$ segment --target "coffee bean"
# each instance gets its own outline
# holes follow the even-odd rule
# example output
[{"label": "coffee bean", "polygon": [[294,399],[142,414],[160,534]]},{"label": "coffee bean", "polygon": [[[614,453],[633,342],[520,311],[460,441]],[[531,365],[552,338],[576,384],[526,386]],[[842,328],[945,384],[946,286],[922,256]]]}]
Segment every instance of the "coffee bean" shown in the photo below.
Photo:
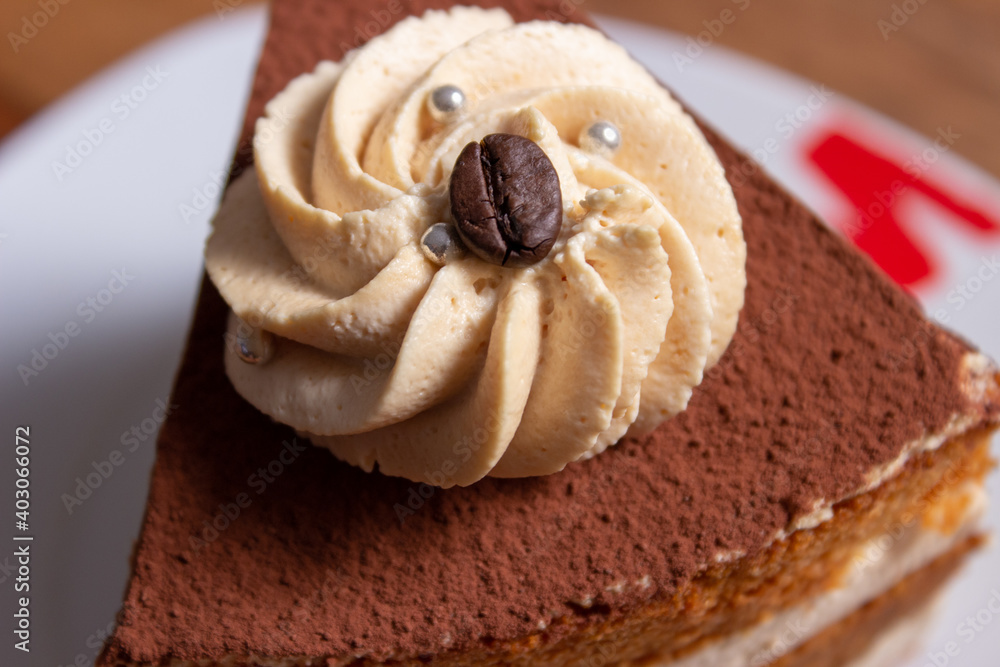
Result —
[{"label": "coffee bean", "polygon": [[562,199],[558,175],[549,159],[538,145],[526,138],[509,134],[493,134],[467,145],[458,157],[450,181],[451,208],[459,235],[471,251],[484,260],[509,267],[524,267],[540,261],[549,253],[559,233],[562,222]]}]

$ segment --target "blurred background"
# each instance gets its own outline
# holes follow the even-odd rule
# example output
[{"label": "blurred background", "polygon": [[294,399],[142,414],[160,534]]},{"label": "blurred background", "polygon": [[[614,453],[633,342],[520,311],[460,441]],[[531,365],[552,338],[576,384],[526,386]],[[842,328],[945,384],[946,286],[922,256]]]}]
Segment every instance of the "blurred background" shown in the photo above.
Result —
[{"label": "blurred background", "polygon": [[[693,35],[712,28],[712,22],[729,8],[742,16],[711,39],[718,42],[828,86],[886,114],[932,138],[939,127],[953,125],[964,137],[955,150],[996,176],[1000,175],[1000,1],[993,0],[624,0],[585,0],[576,3],[585,10],[637,20]],[[250,4],[255,0],[4,0],[0,5],[0,24],[7,43],[0,52],[0,138],[6,135],[31,115],[103,67],[150,40],[196,18],[216,14],[220,8]],[[37,13],[49,7],[43,27],[33,34],[32,22],[43,23]]]}]

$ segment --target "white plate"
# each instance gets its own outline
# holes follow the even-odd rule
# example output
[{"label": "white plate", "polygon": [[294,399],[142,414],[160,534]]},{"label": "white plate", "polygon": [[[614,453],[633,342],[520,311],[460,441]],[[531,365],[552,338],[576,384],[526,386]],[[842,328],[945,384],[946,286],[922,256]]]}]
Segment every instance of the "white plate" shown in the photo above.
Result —
[{"label": "white plate", "polygon": [[[0,276],[3,331],[2,428],[12,442],[15,425],[30,424],[33,453],[32,502],[31,656],[12,650],[13,576],[4,573],[14,548],[0,548],[0,591],[4,664],[90,665],[119,607],[128,573],[128,557],[141,521],[153,451],[158,400],[166,400],[180,356],[202,270],[201,251],[218,194],[217,175],[228,166],[266,25],[263,9],[255,7],[198,22],[144,48],[94,78],[34,118],[0,145]],[[712,45],[699,47],[689,38],[618,20],[604,19],[599,22],[702,115],[742,147],[764,157],[767,168],[829,220],[849,220],[851,205],[808,158],[808,149],[837,129],[900,164],[928,150],[925,178],[1000,220],[1000,187],[980,171],[957,158],[946,143],[938,146],[839,96],[814,91],[812,85]],[[926,197],[913,192],[900,196],[892,208],[937,267],[934,275],[910,286],[931,312],[995,357],[1000,357],[1000,284],[982,258],[1000,257],[1000,234],[975,231]],[[959,652],[946,663],[965,667],[993,665],[1000,648],[1000,618],[992,627],[991,595],[1000,589],[1000,558],[992,551],[975,559],[948,593],[927,649],[939,653],[952,640]],[[64,501],[97,469],[111,472],[71,514]],[[34,350],[53,358],[25,384],[17,367],[30,366]],[[983,630],[969,635],[966,617],[979,614]],[[13,489],[12,463],[4,467],[4,489]],[[106,463],[112,450],[125,450],[118,466]],[[145,440],[121,442],[134,426]],[[988,521],[1000,526],[1000,513],[994,508]],[[0,539],[15,533],[11,517]],[[994,497],[1000,497],[996,475],[990,484]],[[912,665],[935,664],[926,656]],[[112,281],[117,270],[128,282]]]}]

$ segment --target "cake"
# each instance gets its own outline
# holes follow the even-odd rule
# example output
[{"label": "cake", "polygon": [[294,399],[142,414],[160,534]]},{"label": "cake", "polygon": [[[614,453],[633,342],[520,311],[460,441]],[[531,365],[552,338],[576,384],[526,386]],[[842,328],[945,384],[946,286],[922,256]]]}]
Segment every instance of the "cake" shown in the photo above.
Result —
[{"label": "cake", "polygon": [[[144,522],[117,626],[98,662],[102,665],[532,664],[843,665],[886,654],[910,637],[943,583],[983,541],[975,522],[983,507],[982,481],[992,466],[988,438],[1000,420],[1000,377],[994,365],[963,341],[927,321],[911,298],[709,127],[699,127],[730,178],[746,241],[746,293],[735,335],[682,411],[645,436],[631,436],[554,474],[516,479],[483,479],[451,489],[358,469],[263,415],[235,392],[222,366],[228,306],[212,283],[204,280],[188,345],[173,393],[174,410],[161,431]],[[377,10],[351,0],[278,0],[256,80],[240,147],[246,147],[265,103],[323,59],[338,61],[359,33],[451,4],[418,0]],[[499,3],[516,19],[587,20],[570,2],[512,0]],[[235,170],[248,166],[249,150],[239,150]]]}]

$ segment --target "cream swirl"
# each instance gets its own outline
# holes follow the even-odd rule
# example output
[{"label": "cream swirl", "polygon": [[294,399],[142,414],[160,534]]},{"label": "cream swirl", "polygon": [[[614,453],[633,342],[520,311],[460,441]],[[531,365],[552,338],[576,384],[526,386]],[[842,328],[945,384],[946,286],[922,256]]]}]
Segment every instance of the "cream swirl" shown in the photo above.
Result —
[{"label": "cream swirl", "polygon": [[[704,370],[719,358],[734,333],[745,287],[745,247],[736,203],[717,159],[692,120],[660,85],[620,47],[590,28],[545,22],[515,24],[504,11],[460,8],[407,19],[336,64],[327,62],[295,80],[268,104],[254,135],[255,173],[246,172],[229,187],[206,249],[207,271],[236,316],[280,337],[268,364],[244,364],[230,345],[225,368],[237,391],[258,408],[354,465],[441,486],[468,485],[486,476],[517,477],[554,473],[573,461],[597,454],[627,434],[641,434],[684,409]],[[449,220],[447,181],[463,146],[497,132],[526,136],[542,148],[558,172],[563,200],[563,227],[549,256],[527,268],[504,268],[467,255],[438,266],[424,257],[419,240],[430,224]],[[610,155],[581,149],[576,139],[598,119],[621,130],[622,145]],[[445,84],[464,90],[467,102],[454,120],[435,120],[427,109],[428,95]]]}]

